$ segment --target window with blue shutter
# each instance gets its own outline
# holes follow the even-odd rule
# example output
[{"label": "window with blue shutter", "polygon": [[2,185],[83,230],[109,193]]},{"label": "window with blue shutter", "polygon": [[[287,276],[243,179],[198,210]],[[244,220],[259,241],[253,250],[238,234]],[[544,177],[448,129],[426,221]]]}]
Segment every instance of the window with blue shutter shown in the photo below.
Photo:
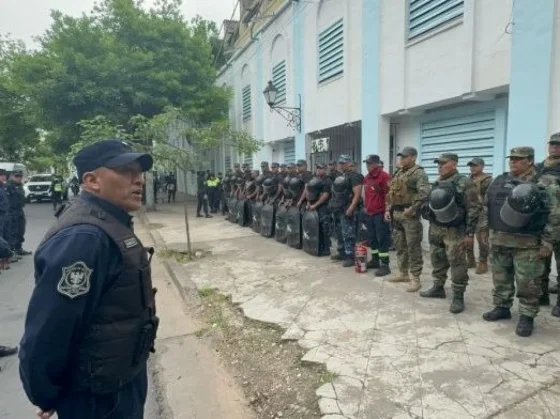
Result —
[{"label": "window with blue shutter", "polygon": [[243,88],[242,93],[242,105],[243,117],[243,121],[249,120],[251,117],[251,113],[252,109],[251,104],[251,87],[252,86],[248,85]]},{"label": "window with blue shutter", "polygon": [[431,183],[438,178],[438,171],[437,164],[433,162],[441,153],[450,152],[457,154],[459,158],[458,171],[463,174],[469,174],[470,170],[467,164],[473,157],[482,157],[485,161],[485,172],[493,174],[494,164],[494,150],[496,130],[496,111],[491,111],[469,114],[462,116],[421,123],[420,153],[421,157],[420,166],[424,167]]},{"label": "window with blue shutter", "polygon": [[464,15],[464,0],[409,0],[408,20],[409,26],[408,38],[411,39],[427,32],[449,21]]},{"label": "window with blue shutter", "polygon": [[295,152],[295,140],[291,140],[284,143],[284,162],[285,164],[292,163],[296,163]]},{"label": "window with blue shutter", "polygon": [[284,59],[282,61],[275,65],[272,70],[272,81],[274,85],[278,90],[275,103],[278,104],[285,102],[286,98],[286,63]]},{"label": "window with blue shutter", "polygon": [[344,61],[344,34],[343,19],[340,19],[328,28],[319,33],[318,46],[318,78],[319,82],[326,81],[343,73]]}]

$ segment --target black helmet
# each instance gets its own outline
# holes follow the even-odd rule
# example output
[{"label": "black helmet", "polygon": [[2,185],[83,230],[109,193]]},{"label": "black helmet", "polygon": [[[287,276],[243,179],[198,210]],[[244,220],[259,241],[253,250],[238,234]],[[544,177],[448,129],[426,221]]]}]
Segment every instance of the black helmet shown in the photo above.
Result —
[{"label": "black helmet", "polygon": [[257,186],[255,182],[253,181],[248,181],[245,186],[246,188],[247,193],[251,194],[255,192]]},{"label": "black helmet", "polygon": [[292,195],[296,198],[300,196],[303,190],[304,186],[304,182],[298,177],[292,177],[290,180],[289,184],[289,188],[288,188]]},{"label": "black helmet", "polygon": [[263,182],[263,187],[264,193],[270,197],[274,196],[276,194],[278,186],[277,183],[274,178],[270,177],[267,177]]},{"label": "black helmet", "polygon": [[338,193],[343,193],[347,191],[348,189],[348,181],[346,177],[341,175],[341,176],[336,177],[334,181],[332,186],[333,192]]},{"label": "black helmet", "polygon": [[500,209],[500,217],[504,223],[512,227],[519,228],[526,226],[530,221],[532,217],[539,209],[542,203],[538,186],[531,183],[523,183],[516,186],[512,189],[510,194]]},{"label": "black helmet", "polygon": [[429,192],[428,200],[429,208],[434,214],[438,222],[446,224],[451,222],[456,219],[459,213],[457,204],[453,192],[448,188],[440,187],[436,187]]},{"label": "black helmet", "polygon": [[324,185],[323,186],[323,182],[320,177],[315,177],[309,181],[307,185],[307,198],[309,201],[313,201],[317,200],[320,196]]}]

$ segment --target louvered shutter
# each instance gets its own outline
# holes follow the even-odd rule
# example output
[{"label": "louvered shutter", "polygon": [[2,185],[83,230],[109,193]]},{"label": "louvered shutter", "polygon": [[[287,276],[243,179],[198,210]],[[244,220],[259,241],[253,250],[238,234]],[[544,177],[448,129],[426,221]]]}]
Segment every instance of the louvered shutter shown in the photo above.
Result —
[{"label": "louvered shutter", "polygon": [[278,90],[275,103],[278,104],[285,102],[286,98],[286,64],[285,60],[283,60],[275,65],[272,70],[272,80],[274,85]]},{"label": "louvered shutter", "polygon": [[409,39],[413,38],[431,30],[451,20],[463,15],[464,11],[464,0],[409,0],[409,11],[408,15],[409,25]]},{"label": "louvered shutter", "polygon": [[343,19],[342,18],[320,33],[318,41],[318,55],[319,59],[318,68],[318,79],[320,83],[343,73],[344,61],[344,32]]},{"label": "louvered shutter", "polygon": [[432,161],[444,152],[452,152],[459,156],[458,171],[463,174],[470,174],[467,164],[473,157],[482,157],[485,161],[485,172],[492,173],[494,166],[494,147],[496,128],[496,119],[495,110],[458,117],[427,122],[421,124],[421,145],[420,149],[421,155],[420,165],[425,169],[431,182],[435,181],[438,176],[437,165]]},{"label": "louvered shutter", "polygon": [[295,163],[296,162],[295,153],[295,142],[296,141],[292,140],[284,143],[284,163],[286,164],[291,163]]}]

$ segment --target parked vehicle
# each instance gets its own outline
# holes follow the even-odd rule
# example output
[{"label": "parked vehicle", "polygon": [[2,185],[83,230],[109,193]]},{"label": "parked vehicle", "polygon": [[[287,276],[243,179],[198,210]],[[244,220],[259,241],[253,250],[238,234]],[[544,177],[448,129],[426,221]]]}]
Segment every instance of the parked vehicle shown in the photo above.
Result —
[{"label": "parked vehicle", "polygon": [[[36,174],[30,176],[24,186],[25,197],[28,203],[35,199],[38,202],[52,199],[52,188],[53,174]],[[63,179],[63,199],[68,199],[68,183]]]}]

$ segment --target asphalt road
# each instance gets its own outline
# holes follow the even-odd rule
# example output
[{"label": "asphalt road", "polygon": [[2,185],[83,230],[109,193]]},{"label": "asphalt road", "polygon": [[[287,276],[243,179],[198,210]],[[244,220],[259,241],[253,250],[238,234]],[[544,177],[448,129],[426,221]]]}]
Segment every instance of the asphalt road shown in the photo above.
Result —
[{"label": "asphalt road", "polygon": [[[33,288],[33,256],[28,256],[16,263],[11,265],[11,269],[0,273],[0,344],[13,346],[18,344],[22,336],[26,310],[30,295]],[[18,356],[0,358],[0,419],[31,419],[35,417],[36,408],[29,403],[21,385],[18,372]],[[27,226],[24,247],[27,250],[35,251],[42,238],[54,220],[51,203],[33,203],[25,207]],[[156,404],[154,400],[155,391],[152,385],[145,415],[145,419],[154,419],[158,417]]]}]

